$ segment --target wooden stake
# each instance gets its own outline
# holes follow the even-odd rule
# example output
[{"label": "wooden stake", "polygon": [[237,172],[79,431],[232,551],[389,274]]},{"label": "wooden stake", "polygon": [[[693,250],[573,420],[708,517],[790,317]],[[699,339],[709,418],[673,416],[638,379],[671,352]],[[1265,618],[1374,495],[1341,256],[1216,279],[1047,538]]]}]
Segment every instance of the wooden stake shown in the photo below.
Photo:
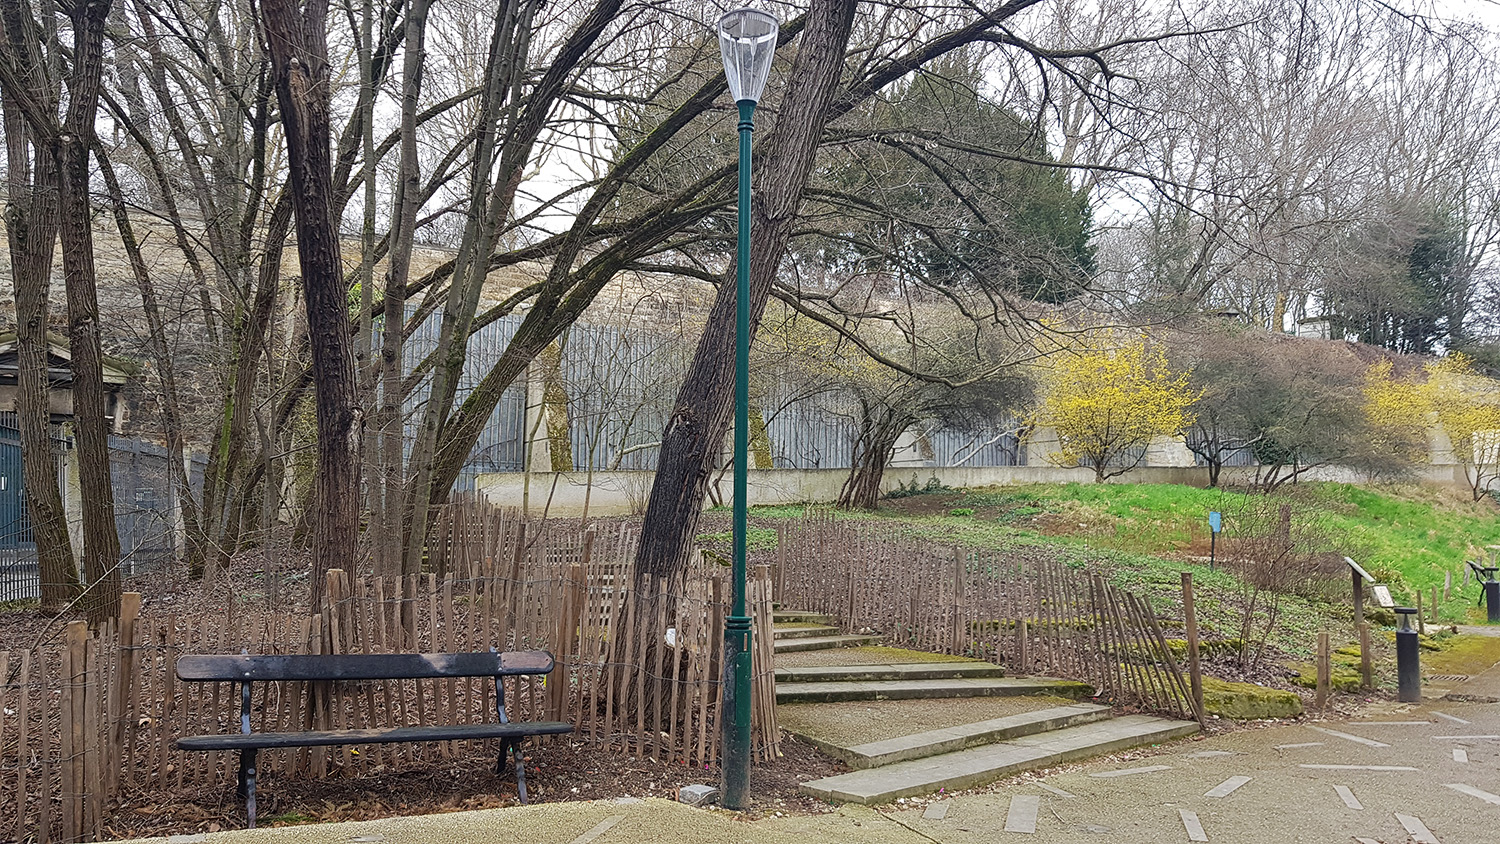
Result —
[{"label": "wooden stake", "polygon": [[[9,677],[10,657],[9,651],[0,651],[0,765],[4,765],[6,711],[16,711],[19,707],[13,707],[10,699],[11,695],[7,693]],[[25,806],[25,792],[18,790],[16,796],[17,815],[24,814]],[[15,840],[20,841],[20,825],[18,817],[17,832]],[[25,690],[22,686],[19,690],[24,696]]]},{"label": "wooden stake", "polygon": [[[138,636],[137,627],[141,606],[141,594],[137,592],[126,592],[121,597],[120,633],[119,642],[119,673],[116,683],[116,691],[119,703],[112,741],[120,758],[125,758],[125,745],[128,735],[130,744],[129,750],[130,766],[125,774],[127,782],[133,783],[135,779],[134,762],[134,732],[129,725],[135,722],[137,713],[135,687],[139,670]],[[115,764],[112,768],[113,784],[117,786],[121,767]]]},{"label": "wooden stake", "polygon": [[1184,570],[1181,574],[1181,583],[1188,662],[1193,708],[1200,725],[1206,725],[1199,646],[1199,634],[1196,616],[1194,589],[1192,572]]},{"label": "wooden stake", "polygon": [[1360,641],[1362,689],[1369,690],[1374,689],[1372,656],[1371,649],[1371,629],[1369,623],[1361,621],[1358,629]]},{"label": "wooden stake", "polygon": [[1325,709],[1331,692],[1331,662],[1330,635],[1328,631],[1323,631],[1318,634],[1317,653],[1317,680],[1315,706],[1321,714]]},{"label": "wooden stake", "polygon": [[86,709],[85,695],[83,690],[85,653],[87,637],[87,623],[79,620],[68,623],[65,633],[66,651],[64,676],[65,680],[61,734],[63,738],[62,755],[64,779],[63,786],[64,836],[71,841],[81,840],[84,830],[83,798],[85,793],[85,774],[83,761]]},{"label": "wooden stake", "polygon": [[26,827],[25,823],[28,767],[30,762],[29,745],[29,716],[30,680],[32,656],[32,651],[23,651],[21,655],[18,715],[19,728],[17,758],[18,766],[17,783],[18,807],[14,840],[21,841]]}]

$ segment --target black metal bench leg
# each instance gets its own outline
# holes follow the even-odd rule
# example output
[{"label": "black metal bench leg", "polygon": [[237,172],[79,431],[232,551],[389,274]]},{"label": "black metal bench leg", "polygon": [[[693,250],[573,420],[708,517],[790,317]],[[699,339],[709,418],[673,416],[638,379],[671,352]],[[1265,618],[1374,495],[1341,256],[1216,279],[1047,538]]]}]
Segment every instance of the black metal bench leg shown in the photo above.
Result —
[{"label": "black metal bench leg", "polygon": [[256,828],[257,807],[256,802],[256,768],[257,750],[245,750],[240,752],[240,761],[237,794],[245,803],[249,829]]},{"label": "black metal bench leg", "polygon": [[517,783],[519,801],[522,805],[526,805],[528,801],[526,788],[523,756],[519,742],[513,742],[511,746]]}]

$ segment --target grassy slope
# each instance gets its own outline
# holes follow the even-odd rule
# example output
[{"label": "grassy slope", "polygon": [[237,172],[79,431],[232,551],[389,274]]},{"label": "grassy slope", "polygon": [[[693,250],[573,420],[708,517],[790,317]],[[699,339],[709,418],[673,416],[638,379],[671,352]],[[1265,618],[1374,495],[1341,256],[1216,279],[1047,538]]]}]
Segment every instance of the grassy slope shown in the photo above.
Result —
[{"label": "grassy slope", "polygon": [[[1207,513],[1213,509],[1230,514],[1247,506],[1247,496],[1237,493],[1158,484],[1041,484],[922,495],[886,502],[879,514],[843,514],[848,518],[869,518],[900,522],[913,532],[938,540],[991,547],[1012,544],[1047,546],[1069,563],[1107,569],[1118,584],[1144,594],[1164,609],[1178,598],[1181,570],[1192,570],[1199,585],[1200,619],[1223,635],[1236,636],[1233,607],[1240,599],[1240,583],[1221,569],[1209,572]],[[1393,589],[1398,601],[1410,601],[1412,588],[1441,587],[1445,570],[1454,574],[1453,599],[1440,607],[1440,617],[1457,621],[1478,621],[1475,585],[1460,591],[1462,564],[1470,549],[1500,542],[1500,516],[1492,502],[1473,503],[1456,494],[1418,487],[1360,487],[1338,484],[1302,484],[1287,494],[1298,519],[1318,519],[1327,549],[1351,555]],[[1348,620],[1347,597],[1335,584],[1332,604],[1289,595],[1282,603],[1277,643],[1290,653],[1304,653],[1329,615]],[[799,508],[757,508],[757,516],[797,516]]]},{"label": "grassy slope", "polygon": [[[1443,585],[1445,571],[1453,574],[1456,595],[1440,608],[1444,618],[1467,620],[1478,592],[1474,585],[1460,592],[1464,559],[1475,557],[1485,546],[1500,543],[1500,513],[1491,501],[1471,502],[1465,496],[1427,487],[1363,487],[1341,484],[1302,484],[1286,496],[1298,519],[1315,518],[1321,525],[1326,550],[1350,555],[1392,588],[1398,598],[1410,602],[1413,589],[1420,588],[1430,600],[1431,587]],[[986,513],[982,503],[1004,495],[1014,501],[1028,499],[1044,511],[1017,524],[1021,533],[1053,532],[1049,540],[1183,560],[1208,554],[1207,512],[1215,509],[1230,515],[1248,504],[1245,494],[1172,485],[1147,484],[1071,485],[1031,485],[1002,491],[986,490],[968,491],[956,498],[953,506],[974,509],[975,517],[937,517],[943,521],[977,520]],[[1231,521],[1220,541],[1234,542]]]}]

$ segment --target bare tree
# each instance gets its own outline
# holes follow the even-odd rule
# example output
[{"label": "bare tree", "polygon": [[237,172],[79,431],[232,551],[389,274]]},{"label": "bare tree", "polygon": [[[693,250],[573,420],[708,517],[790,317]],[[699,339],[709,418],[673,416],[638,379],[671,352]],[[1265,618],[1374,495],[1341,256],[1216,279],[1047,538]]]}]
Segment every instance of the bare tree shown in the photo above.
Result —
[{"label": "bare tree", "polygon": [[262,6],[275,85],[289,152],[290,183],[294,199],[299,257],[309,330],[317,411],[318,450],[311,583],[312,602],[316,604],[321,594],[324,571],[335,568],[353,572],[358,541],[363,422],[339,245],[330,142],[330,71],[327,55],[327,0],[310,0],[299,10],[293,0],[267,0]]},{"label": "bare tree", "polygon": [[48,296],[58,225],[58,168],[51,149],[33,134],[24,110],[29,108],[50,116],[57,114],[55,83],[49,79],[48,66],[40,52],[44,42],[28,4],[18,0],[6,0],[0,7],[0,25],[8,53],[0,62],[0,106],[3,110],[7,152],[7,202],[5,217],[17,311],[18,392],[16,409],[21,440],[27,504],[38,554],[42,606],[54,610],[68,603],[76,594],[80,583],[58,483],[49,419],[51,410],[49,369]]},{"label": "bare tree", "polygon": [[[47,78],[35,68],[0,62],[0,84],[5,85],[7,101],[16,105],[26,123],[30,141],[51,156],[55,170],[58,230],[65,284],[74,416],[82,497],[83,563],[88,586],[84,603],[91,621],[98,622],[118,614],[120,589],[118,537],[116,533],[107,439],[109,430],[103,372],[89,186],[89,162],[102,81],[104,27],[110,4],[79,1],[62,6],[72,29],[72,42],[68,57],[66,107],[60,120],[53,105],[62,98],[50,92],[38,95]],[[18,2],[6,4],[7,31],[13,40],[42,31]],[[36,62],[37,53],[29,46],[19,53],[23,62]]]}]

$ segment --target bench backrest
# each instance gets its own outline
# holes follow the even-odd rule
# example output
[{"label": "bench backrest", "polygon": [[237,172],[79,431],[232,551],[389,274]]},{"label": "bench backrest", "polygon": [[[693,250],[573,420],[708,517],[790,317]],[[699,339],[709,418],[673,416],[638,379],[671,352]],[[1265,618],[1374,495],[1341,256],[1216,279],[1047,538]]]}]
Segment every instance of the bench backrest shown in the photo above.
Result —
[{"label": "bench backrest", "polygon": [[176,664],[177,677],[185,681],[348,681],[390,679],[414,679],[545,674],[553,670],[553,656],[543,649],[517,652],[358,654],[335,655],[190,655],[179,657]]}]

